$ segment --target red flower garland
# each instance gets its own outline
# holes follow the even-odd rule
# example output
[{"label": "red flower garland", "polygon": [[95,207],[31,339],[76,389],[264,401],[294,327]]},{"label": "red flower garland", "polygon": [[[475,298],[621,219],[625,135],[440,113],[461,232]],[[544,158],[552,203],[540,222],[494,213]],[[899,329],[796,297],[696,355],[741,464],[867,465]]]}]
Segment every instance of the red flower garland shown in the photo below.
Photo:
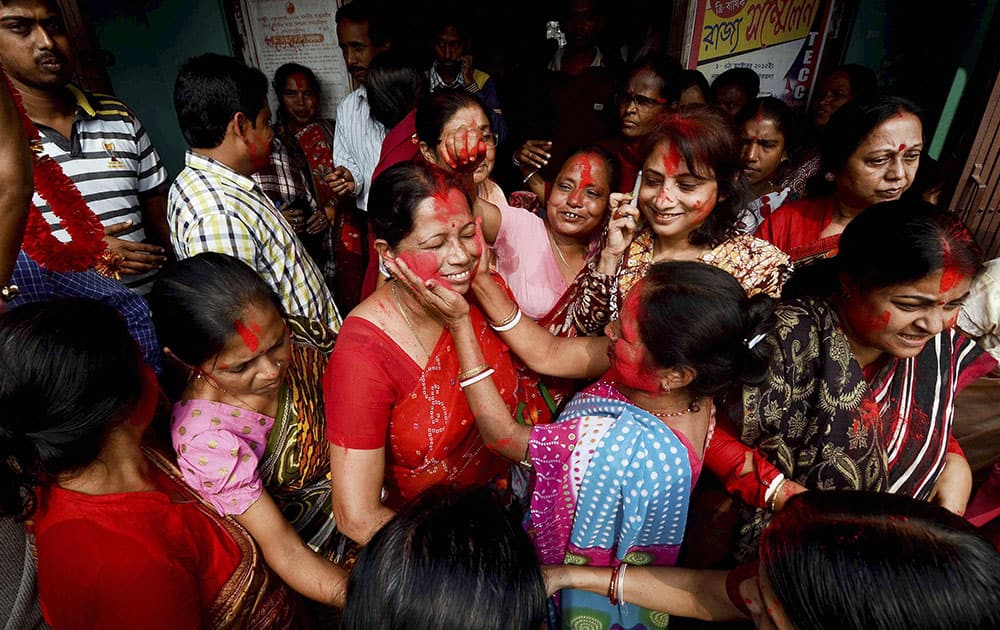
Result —
[{"label": "red flower garland", "polygon": [[34,187],[58,218],[72,240],[66,243],[59,241],[37,207],[32,203],[29,211],[22,248],[36,263],[49,270],[57,272],[83,271],[94,267],[106,249],[103,226],[95,214],[91,211],[77,188],[52,158],[41,154],[41,137],[33,122],[27,117],[20,95],[4,72],[0,71],[13,97],[32,150]]}]

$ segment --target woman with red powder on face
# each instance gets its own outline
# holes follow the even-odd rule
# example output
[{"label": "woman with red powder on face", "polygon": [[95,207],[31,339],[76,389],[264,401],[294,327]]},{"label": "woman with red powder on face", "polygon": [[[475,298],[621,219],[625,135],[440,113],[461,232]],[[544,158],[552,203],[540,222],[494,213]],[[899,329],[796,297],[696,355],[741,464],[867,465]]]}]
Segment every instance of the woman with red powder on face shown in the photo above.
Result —
[{"label": "woman with red powder on face", "polygon": [[732,123],[716,109],[705,106],[690,106],[669,116],[648,136],[637,198],[630,202],[628,195],[612,196],[612,211],[617,214],[625,203],[637,205],[643,219],[615,275],[602,274],[595,269],[582,282],[591,307],[576,317],[577,325],[590,334],[595,334],[614,318],[623,299],[653,263],[677,260],[699,261],[722,269],[732,274],[751,296],[762,292],[777,298],[789,269],[788,257],[769,243],[738,232],[738,216],[746,201],[746,185],[741,175],[743,165],[739,140]]},{"label": "woman with red powder on face", "polygon": [[294,597],[269,568],[251,536],[236,520],[221,515],[186,484],[171,458],[148,446],[159,391],[155,375],[144,365],[138,348],[118,314],[110,307],[91,300],[75,298],[28,304],[0,315],[0,514],[30,520],[38,566],[38,594],[45,619],[54,628],[292,628],[296,621]]},{"label": "woman with red powder on face", "polygon": [[522,208],[481,204],[476,207],[476,214],[483,217],[482,230],[487,242],[493,245],[496,256],[497,270],[507,283],[524,313],[557,334],[574,334],[572,313],[581,295],[576,280],[584,274],[587,266],[592,265],[604,273],[613,274],[631,238],[638,212],[628,206],[614,218],[610,217],[608,210],[612,183],[617,179],[617,160],[598,146],[580,147],[571,154],[557,175],[553,189],[546,202],[544,217]]},{"label": "woman with red powder on face", "polygon": [[740,112],[735,119],[742,139],[744,167],[743,173],[750,187],[753,199],[740,214],[741,231],[752,234],[764,220],[793,195],[790,188],[781,186],[779,182],[797,148],[796,130],[798,126],[793,112],[784,102],[772,97],[761,97]]},{"label": "woman with red powder on face", "polygon": [[[468,377],[459,366],[452,335],[435,313],[421,305],[409,289],[392,280],[374,292],[346,317],[324,379],[334,512],[339,530],[362,545],[406,502],[434,485],[462,487],[494,485],[504,490],[510,482],[510,465],[485,447],[458,382]],[[428,163],[408,162],[389,168],[374,181],[369,206],[376,248],[383,261],[404,260],[422,279],[439,283],[462,294],[468,290],[485,245],[470,210],[470,200],[456,178]],[[477,309],[471,309],[475,332],[491,365],[508,412],[516,412],[518,378],[510,354]]]},{"label": "woman with red powder on face", "polygon": [[829,194],[788,202],[760,224],[755,235],[772,243],[787,254],[797,263],[835,254],[841,233],[851,220],[866,208],[880,202],[898,199],[914,182],[923,148],[922,126],[918,110],[912,103],[898,97],[883,97],[871,104],[849,103],[835,112],[826,127],[821,150],[825,184],[832,182],[832,190]]},{"label": "woman with red powder on face", "polygon": [[171,412],[171,438],[182,478],[200,498],[222,517],[231,517],[247,530],[260,547],[267,564],[292,588],[319,604],[342,606],[347,574],[333,562],[339,542],[330,506],[322,395],[318,387],[327,356],[312,346],[291,341],[278,297],[253,269],[236,258],[216,253],[203,253],[184,260],[157,280],[149,298],[163,353],[182,369],[187,380]]},{"label": "woman with red powder on face", "polygon": [[[772,348],[772,362],[763,384],[744,389],[743,402],[727,410],[738,426],[741,440],[763,452],[786,476],[810,488],[881,490],[933,501],[961,515],[971,490],[971,470],[951,432],[956,394],[965,384],[989,371],[997,362],[954,327],[971,281],[981,266],[979,249],[970,233],[956,216],[922,201],[903,200],[878,204],[863,212],[845,228],[837,255],[804,268],[788,282],[778,314],[778,324],[764,342]],[[769,515],[759,512],[745,515],[740,554],[750,556]]]},{"label": "woman with red powder on face", "polygon": [[[684,535],[688,501],[703,464],[731,481],[739,476],[745,450],[728,459],[730,436],[715,431],[714,400],[736,382],[755,382],[767,367],[767,356],[758,342],[771,323],[773,300],[763,294],[750,299],[735,279],[724,271],[692,261],[656,264],[628,296],[621,320],[607,326],[608,338],[558,338],[526,319],[513,304],[513,317],[492,325],[534,370],[560,376],[583,377],[604,373],[600,380],[570,400],[555,424],[527,427],[515,422],[499,395],[504,389],[489,378],[491,362],[481,352],[465,300],[438,284],[424,283],[398,260],[392,264],[423,301],[447,320],[461,367],[473,375],[461,383],[487,446],[512,460],[532,467],[537,475],[531,500],[531,529],[543,563],[567,562],[600,566],[674,564]],[[568,591],[556,607],[549,627],[600,627],[663,628],[666,618],[643,608],[618,608],[599,597]],[[790,494],[802,489],[785,481],[760,459],[759,475],[744,475],[742,489],[753,504],[779,508]],[[492,316],[512,304],[484,272],[473,284],[477,296]]]},{"label": "woman with red powder on face", "polygon": [[[323,271],[329,287],[337,294],[334,282],[333,241],[330,220],[337,213],[329,188],[322,180],[323,169],[315,160],[323,150],[322,141],[318,147],[316,140],[326,137],[332,138],[334,122],[319,118],[319,84],[315,74],[307,67],[289,62],[278,68],[272,82],[278,105],[274,130],[275,138],[267,163],[253,174],[253,178],[269,198],[276,204]],[[328,142],[325,151],[332,151]]]}]

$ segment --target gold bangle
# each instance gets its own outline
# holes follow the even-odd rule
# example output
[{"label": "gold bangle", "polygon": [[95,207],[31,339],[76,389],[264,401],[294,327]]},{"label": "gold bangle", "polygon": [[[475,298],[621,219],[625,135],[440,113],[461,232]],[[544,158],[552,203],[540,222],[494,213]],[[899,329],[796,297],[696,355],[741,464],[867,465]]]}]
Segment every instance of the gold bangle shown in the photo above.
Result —
[{"label": "gold bangle", "polygon": [[496,322],[490,321],[490,325],[495,329],[498,328],[502,328],[509,325],[516,317],[520,308],[515,304],[513,309],[508,317],[507,317],[501,322]]},{"label": "gold bangle", "polygon": [[773,512],[775,509],[775,504],[779,494],[785,484],[788,480],[787,478],[783,478],[777,486],[771,496],[767,501],[769,510]]},{"label": "gold bangle", "polygon": [[487,364],[483,364],[465,371],[458,374],[457,380],[461,381],[465,381],[486,371],[490,366]]}]

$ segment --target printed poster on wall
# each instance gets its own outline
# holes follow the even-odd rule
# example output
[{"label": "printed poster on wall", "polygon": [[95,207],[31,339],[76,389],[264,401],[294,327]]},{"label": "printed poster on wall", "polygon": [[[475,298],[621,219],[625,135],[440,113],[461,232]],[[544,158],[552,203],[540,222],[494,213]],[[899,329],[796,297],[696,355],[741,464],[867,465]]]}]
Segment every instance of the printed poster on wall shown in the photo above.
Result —
[{"label": "printed poster on wall", "polygon": [[732,68],[745,67],[753,69],[761,78],[760,94],[775,96],[793,107],[805,107],[814,84],[833,7],[834,0],[704,0],[704,9],[696,9],[687,66],[702,72],[710,83],[723,72]]},{"label": "printed poster on wall", "polygon": [[[277,68],[286,63],[293,62],[310,68],[315,72],[321,84],[320,117],[334,119],[337,105],[351,90],[349,78],[337,40],[335,18],[338,3],[331,0],[239,0],[235,5],[235,17],[243,38],[245,62],[258,68],[268,77],[269,86]],[[277,103],[273,90],[268,90],[272,111],[276,110]]]}]

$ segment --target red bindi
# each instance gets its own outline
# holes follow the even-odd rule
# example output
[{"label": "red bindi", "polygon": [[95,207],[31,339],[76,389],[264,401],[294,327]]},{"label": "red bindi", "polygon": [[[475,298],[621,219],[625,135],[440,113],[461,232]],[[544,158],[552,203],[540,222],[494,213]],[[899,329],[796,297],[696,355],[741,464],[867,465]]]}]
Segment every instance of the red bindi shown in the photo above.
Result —
[{"label": "red bindi", "polygon": [[[259,338],[251,329],[246,326],[242,320],[236,320],[234,323],[234,328],[236,332],[241,338],[246,347],[252,352],[256,352],[259,347]],[[257,328],[259,332],[259,326]]]},{"label": "red bindi", "polygon": [[900,144],[898,148],[898,151],[901,152],[905,150],[906,146],[905,144]]}]

